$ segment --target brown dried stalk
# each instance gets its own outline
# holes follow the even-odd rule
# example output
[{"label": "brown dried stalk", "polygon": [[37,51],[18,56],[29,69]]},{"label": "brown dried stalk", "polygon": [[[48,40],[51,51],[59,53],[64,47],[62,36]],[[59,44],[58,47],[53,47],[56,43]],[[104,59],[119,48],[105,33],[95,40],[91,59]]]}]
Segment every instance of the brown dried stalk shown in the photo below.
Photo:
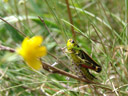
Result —
[{"label": "brown dried stalk", "polygon": [[[89,84],[91,84],[97,87],[107,90],[112,92],[114,90],[110,89],[112,88],[106,87],[108,85],[99,84],[101,83],[91,81],[84,78],[81,78],[75,75],[69,73],[58,68],[54,67],[47,63],[43,61],[40,62],[42,62],[42,66],[46,66],[44,67],[46,68],[42,67],[46,70],[51,70],[52,73],[55,73],[63,75],[68,77],[73,78],[79,81],[85,82]],[[0,45],[0,50],[14,52],[16,52],[15,49],[11,48],[6,46]]]}]

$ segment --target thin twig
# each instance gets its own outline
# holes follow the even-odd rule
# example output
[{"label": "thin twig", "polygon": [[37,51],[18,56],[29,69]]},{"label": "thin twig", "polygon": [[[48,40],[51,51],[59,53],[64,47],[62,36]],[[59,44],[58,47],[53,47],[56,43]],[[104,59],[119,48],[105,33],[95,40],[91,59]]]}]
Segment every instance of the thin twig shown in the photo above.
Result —
[{"label": "thin twig", "polygon": [[107,52],[102,40],[96,29],[92,23],[92,26],[94,29],[101,42],[102,45],[105,52],[106,53]]},{"label": "thin twig", "polygon": [[26,6],[27,0],[24,0],[24,6],[25,10],[26,22],[28,25],[31,30],[29,23],[28,14],[27,4]]},{"label": "thin twig", "polygon": [[[67,12],[68,10],[69,19],[72,26],[73,24],[73,22],[71,12],[69,5],[69,1],[67,0],[65,0],[67,7]],[[76,36],[74,29],[73,25],[72,27],[71,25],[71,29],[73,36],[74,41]]]},{"label": "thin twig", "polygon": [[[101,44],[101,42],[97,40],[96,40],[93,38],[91,38],[92,41],[97,43]],[[79,34],[88,39],[86,36],[82,34],[77,31],[74,31],[78,34]],[[113,48],[112,47],[111,45],[103,44],[107,47]]]},{"label": "thin twig", "polygon": [[0,50],[7,51],[14,52],[16,51],[12,48],[1,45],[0,46]]},{"label": "thin twig", "polygon": [[[17,4],[18,3],[17,0],[14,0],[14,4],[17,17],[18,16],[20,15],[19,8],[18,10],[19,6],[18,8]],[[21,23],[21,21],[18,17],[18,21],[20,30],[22,30],[23,29]]]},{"label": "thin twig", "polygon": [[8,66],[3,73],[2,71],[1,77],[0,75],[0,80],[4,77],[6,72],[7,72],[8,68]]},{"label": "thin twig", "polygon": [[45,22],[39,15],[38,17],[44,25],[44,26],[47,30],[49,33],[53,38],[57,44],[58,44],[58,43],[54,36],[52,35]]},{"label": "thin twig", "polygon": [[74,72],[67,64],[65,64],[64,60],[63,62],[58,58],[49,52],[48,53],[48,54],[58,61],[58,62],[62,64],[72,72]]},{"label": "thin twig", "polygon": [[84,81],[82,82],[97,84],[95,82],[87,80],[83,78],[79,78],[78,76],[74,75],[62,70],[52,66],[50,64],[46,64],[48,63],[42,61],[42,65],[44,65],[48,67],[48,69],[51,69],[53,73],[57,73],[70,77],[75,79],[79,81]]},{"label": "thin twig", "polygon": [[0,18],[0,19],[12,27],[16,30],[21,34],[26,37],[26,35],[15,27],[5,20],[1,17]]}]

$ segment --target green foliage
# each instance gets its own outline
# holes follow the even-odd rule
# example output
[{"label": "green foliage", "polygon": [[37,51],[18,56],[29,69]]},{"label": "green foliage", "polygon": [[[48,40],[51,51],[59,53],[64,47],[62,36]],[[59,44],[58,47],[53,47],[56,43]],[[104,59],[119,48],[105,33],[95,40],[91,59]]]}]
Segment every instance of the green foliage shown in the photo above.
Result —
[{"label": "green foliage", "polygon": [[[71,78],[54,73],[51,73],[47,71],[42,69],[41,72],[36,72],[31,69],[24,63],[23,59],[18,56],[14,53],[0,51],[0,96],[18,96],[100,96],[100,94],[108,96],[127,96],[128,92],[128,60],[127,56],[128,48],[127,46],[128,42],[128,23],[127,25],[128,17],[128,1],[126,0],[68,0],[70,5],[71,13],[72,14],[73,26],[70,22],[68,15],[67,6],[64,0],[23,0],[22,3],[18,3],[22,0],[8,0],[8,2],[4,2],[4,0],[0,0],[0,17],[2,18],[12,25],[11,26],[6,23],[0,19],[0,44],[15,48],[20,45],[21,42],[25,36],[18,31],[19,30],[24,33],[26,36],[41,35],[43,36],[44,40],[43,44],[47,47],[48,51],[56,57],[57,59],[48,54],[42,59],[46,62],[53,64],[56,62],[59,63],[55,66],[70,73],[75,74],[73,70],[70,58],[62,52],[61,48],[65,47],[68,39],[73,37],[71,29],[71,24],[75,30],[76,36],[76,41],[82,48],[84,50],[97,61],[97,63],[101,65],[103,71],[99,74],[92,72],[100,81],[100,83],[105,84],[104,88],[108,87],[116,91],[111,92],[111,93],[107,90],[78,81]],[[48,31],[38,17],[39,15],[45,22],[50,32]],[[18,30],[12,27],[12,26],[16,27]],[[64,63],[60,63],[60,61]]]}]

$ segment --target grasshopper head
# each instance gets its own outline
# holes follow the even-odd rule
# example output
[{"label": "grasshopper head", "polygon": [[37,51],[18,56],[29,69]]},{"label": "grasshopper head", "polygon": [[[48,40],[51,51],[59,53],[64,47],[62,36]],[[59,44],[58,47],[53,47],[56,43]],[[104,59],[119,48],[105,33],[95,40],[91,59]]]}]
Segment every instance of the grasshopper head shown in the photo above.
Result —
[{"label": "grasshopper head", "polygon": [[69,51],[73,51],[73,50],[77,45],[74,41],[73,39],[69,39],[67,42],[67,50]]}]

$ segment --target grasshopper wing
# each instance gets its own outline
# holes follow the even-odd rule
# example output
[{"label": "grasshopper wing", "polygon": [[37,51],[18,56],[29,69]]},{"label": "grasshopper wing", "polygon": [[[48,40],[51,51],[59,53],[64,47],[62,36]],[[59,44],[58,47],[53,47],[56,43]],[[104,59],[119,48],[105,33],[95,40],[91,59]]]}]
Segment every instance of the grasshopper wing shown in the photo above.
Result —
[{"label": "grasshopper wing", "polygon": [[79,54],[76,55],[84,61],[84,64],[81,64],[82,67],[91,69],[99,73],[99,71],[100,73],[102,69],[101,66],[96,63],[87,53],[82,50],[80,50]]}]

